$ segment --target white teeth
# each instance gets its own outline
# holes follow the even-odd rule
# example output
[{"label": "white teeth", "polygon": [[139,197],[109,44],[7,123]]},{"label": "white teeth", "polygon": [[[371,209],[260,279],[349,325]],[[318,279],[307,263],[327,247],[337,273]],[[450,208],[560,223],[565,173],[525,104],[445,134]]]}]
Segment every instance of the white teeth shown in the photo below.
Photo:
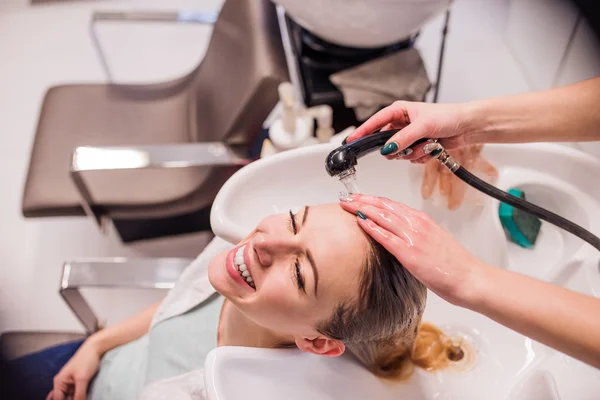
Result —
[{"label": "white teeth", "polygon": [[236,251],[234,259],[234,263],[235,269],[239,272],[242,277],[251,287],[255,289],[255,285],[248,269],[245,263],[244,256],[244,251],[246,246],[242,246]]}]

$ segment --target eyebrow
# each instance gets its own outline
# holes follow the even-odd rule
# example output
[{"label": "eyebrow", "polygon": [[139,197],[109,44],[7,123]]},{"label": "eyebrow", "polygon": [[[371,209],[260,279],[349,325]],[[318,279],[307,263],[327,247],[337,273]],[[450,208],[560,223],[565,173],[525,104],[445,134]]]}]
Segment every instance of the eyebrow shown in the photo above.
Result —
[{"label": "eyebrow", "polygon": [[[317,296],[318,286],[318,282],[319,278],[318,271],[316,267],[316,264],[310,250],[307,250],[306,254],[312,269],[314,278],[314,290],[315,296]],[[309,206],[305,206],[302,221],[302,226],[304,226],[307,219],[307,216],[310,208]]]}]

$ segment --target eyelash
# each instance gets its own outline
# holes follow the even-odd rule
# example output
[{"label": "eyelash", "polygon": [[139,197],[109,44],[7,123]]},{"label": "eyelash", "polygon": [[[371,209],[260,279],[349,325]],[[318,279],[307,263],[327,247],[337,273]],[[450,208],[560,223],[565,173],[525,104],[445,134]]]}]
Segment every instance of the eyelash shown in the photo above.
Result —
[{"label": "eyelash", "polygon": [[300,272],[300,266],[299,261],[300,260],[296,259],[294,264],[295,268],[295,273],[297,284],[297,285],[302,291],[306,293],[304,280]]},{"label": "eyelash", "polygon": [[[300,272],[300,264],[298,259],[297,258],[294,262],[295,274],[295,278],[298,288],[304,292],[306,292],[305,287],[305,283],[301,273]],[[289,224],[293,233],[297,235],[297,227],[295,221],[295,214],[293,214],[291,210],[289,210],[290,220],[289,219]]]}]

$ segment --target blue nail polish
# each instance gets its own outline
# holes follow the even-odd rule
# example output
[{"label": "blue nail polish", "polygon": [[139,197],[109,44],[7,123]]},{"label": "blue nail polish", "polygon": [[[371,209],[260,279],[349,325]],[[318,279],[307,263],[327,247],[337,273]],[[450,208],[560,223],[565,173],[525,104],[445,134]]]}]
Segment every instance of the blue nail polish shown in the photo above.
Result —
[{"label": "blue nail polish", "polygon": [[363,213],[361,211],[357,210],[356,213],[358,217],[364,220],[368,219],[367,218],[367,216]]},{"label": "blue nail polish", "polygon": [[380,153],[385,156],[393,153],[398,150],[398,146],[395,142],[391,142],[387,144],[381,149]]}]

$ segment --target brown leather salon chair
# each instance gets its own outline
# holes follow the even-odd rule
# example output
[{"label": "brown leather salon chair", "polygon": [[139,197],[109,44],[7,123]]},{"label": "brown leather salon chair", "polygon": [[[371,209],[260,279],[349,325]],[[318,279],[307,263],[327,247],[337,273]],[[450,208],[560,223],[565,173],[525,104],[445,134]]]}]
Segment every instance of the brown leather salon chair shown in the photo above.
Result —
[{"label": "brown leather salon chair", "polygon": [[[46,94],[41,110],[22,201],[22,213],[27,218],[91,215],[103,230],[111,220],[124,242],[148,238],[208,229],[210,205],[221,186],[236,170],[250,161],[248,150],[258,139],[264,121],[278,101],[278,84],[289,79],[275,7],[269,0],[226,0],[218,16],[205,57],[198,67],[186,76],[170,82],[146,85],[102,84],[68,84],[50,88]],[[190,22],[190,18],[177,13],[96,13],[94,20]]]}]

